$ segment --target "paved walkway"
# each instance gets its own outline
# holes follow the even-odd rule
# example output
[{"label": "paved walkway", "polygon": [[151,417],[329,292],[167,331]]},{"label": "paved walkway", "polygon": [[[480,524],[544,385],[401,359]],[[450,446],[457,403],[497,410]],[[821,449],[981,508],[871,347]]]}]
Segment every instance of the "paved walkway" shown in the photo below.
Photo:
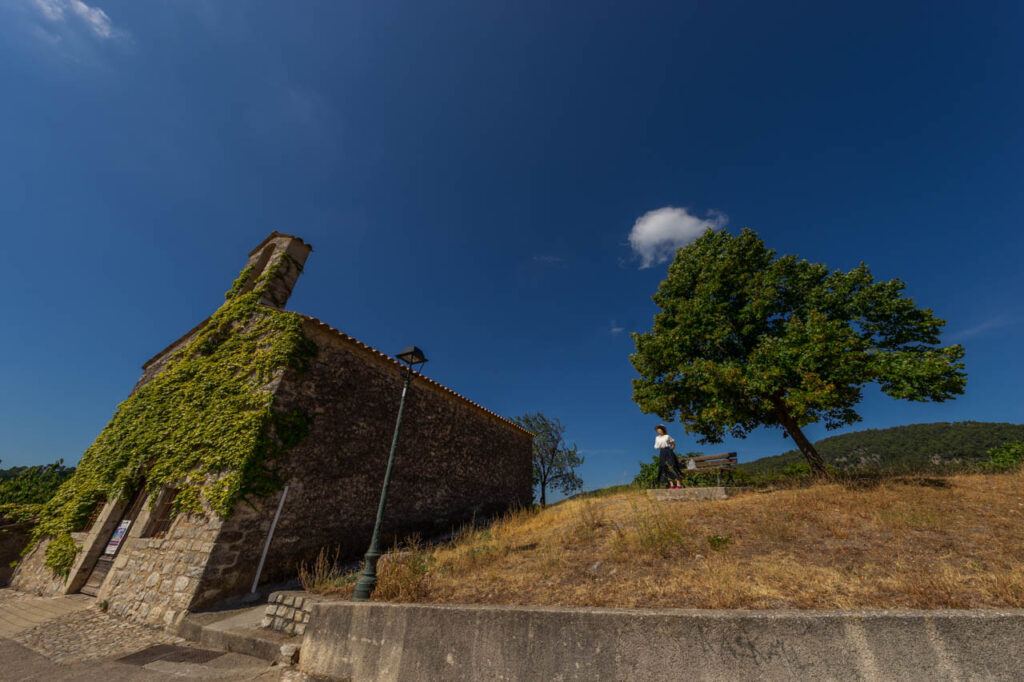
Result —
[{"label": "paved walkway", "polygon": [[0,637],[12,637],[32,628],[65,615],[89,608],[95,601],[86,595],[76,595],[52,598],[42,598],[23,595],[7,590],[0,590],[4,594],[0,599]]},{"label": "paved walkway", "polygon": [[264,660],[236,653],[228,653],[217,647],[201,647],[160,630],[116,619],[101,611],[93,598],[84,595],[44,598],[0,588],[0,681],[14,680],[115,682],[121,680],[180,680],[184,678],[227,681],[258,680],[267,682],[304,679],[296,671],[271,664]]},{"label": "paved walkway", "polygon": [[144,681],[179,682],[183,679],[204,680],[216,680],[220,682],[241,682],[245,681],[274,682],[281,680],[304,680],[303,676],[293,674],[278,667],[270,667],[266,662],[237,654],[214,652],[217,657],[200,664],[184,661],[182,656],[171,656],[151,661],[97,660],[68,665],[59,664],[38,653],[7,639],[0,639],[0,682],[125,682]]}]

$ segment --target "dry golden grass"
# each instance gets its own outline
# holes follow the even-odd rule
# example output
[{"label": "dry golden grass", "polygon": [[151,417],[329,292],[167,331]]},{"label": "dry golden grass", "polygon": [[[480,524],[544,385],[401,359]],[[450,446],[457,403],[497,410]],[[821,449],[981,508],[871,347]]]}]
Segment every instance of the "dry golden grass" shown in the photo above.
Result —
[{"label": "dry golden grass", "polygon": [[[416,545],[382,559],[376,599],[427,602],[626,607],[854,609],[915,608],[923,609],[1024,607],[1024,472],[1000,475],[960,475],[937,479],[892,479],[859,489],[837,484],[747,494],[724,501],[652,503],[641,491],[573,501],[543,510],[512,513],[485,529],[467,530],[455,542],[428,550]],[[341,596],[351,593],[351,576],[321,590]]]}]

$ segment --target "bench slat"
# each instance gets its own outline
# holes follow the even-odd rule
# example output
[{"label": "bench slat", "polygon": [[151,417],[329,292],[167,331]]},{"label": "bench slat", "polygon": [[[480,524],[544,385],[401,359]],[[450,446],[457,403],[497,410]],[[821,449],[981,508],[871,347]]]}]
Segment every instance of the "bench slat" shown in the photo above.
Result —
[{"label": "bench slat", "polygon": [[697,472],[720,470],[734,470],[738,467],[737,452],[726,453],[707,455],[703,455],[690,458],[686,457],[678,457],[680,465],[684,470],[692,472],[696,470],[687,468],[688,462],[694,462]]},{"label": "bench slat", "polygon": [[725,453],[709,455],[703,455],[691,458],[696,462],[725,458],[734,461],[737,459],[737,453],[733,452]]}]

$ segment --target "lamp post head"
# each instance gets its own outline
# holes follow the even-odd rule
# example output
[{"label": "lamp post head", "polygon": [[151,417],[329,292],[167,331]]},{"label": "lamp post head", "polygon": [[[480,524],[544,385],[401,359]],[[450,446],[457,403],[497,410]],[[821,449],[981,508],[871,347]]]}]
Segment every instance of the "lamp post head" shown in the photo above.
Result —
[{"label": "lamp post head", "polygon": [[422,350],[415,346],[409,346],[395,356],[400,360],[408,364],[410,368],[414,365],[420,365],[426,363],[427,359]]}]

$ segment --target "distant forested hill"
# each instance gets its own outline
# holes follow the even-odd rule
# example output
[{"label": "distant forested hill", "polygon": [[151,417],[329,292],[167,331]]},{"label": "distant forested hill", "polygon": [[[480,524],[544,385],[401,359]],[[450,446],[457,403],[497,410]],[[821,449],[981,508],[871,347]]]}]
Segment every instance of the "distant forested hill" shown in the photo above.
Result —
[{"label": "distant forested hill", "polygon": [[[829,437],[816,442],[815,446],[827,464],[841,469],[856,467],[885,468],[922,468],[949,463],[967,463],[984,459],[988,449],[1008,441],[1024,441],[1024,424],[967,422],[917,424],[881,429],[871,429]],[[790,463],[806,461],[798,449],[741,464],[740,468],[752,473],[764,473],[781,470]]]}]

